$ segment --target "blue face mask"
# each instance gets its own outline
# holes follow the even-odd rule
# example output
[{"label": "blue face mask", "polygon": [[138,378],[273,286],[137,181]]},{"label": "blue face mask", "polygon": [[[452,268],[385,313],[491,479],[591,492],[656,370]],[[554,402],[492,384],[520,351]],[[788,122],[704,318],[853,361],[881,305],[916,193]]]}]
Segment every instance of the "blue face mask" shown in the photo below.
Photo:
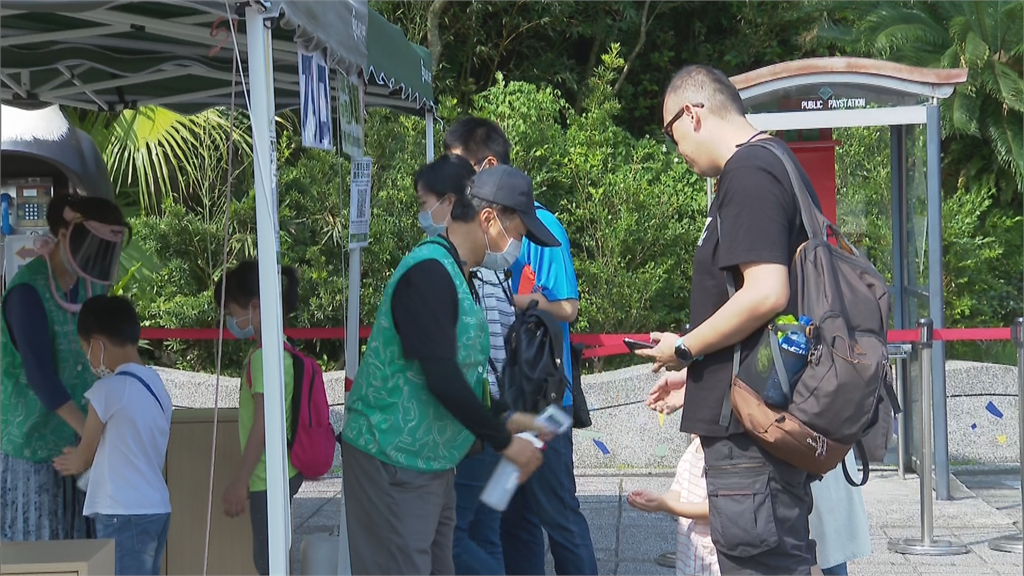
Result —
[{"label": "blue face mask", "polygon": [[447,223],[447,217],[445,223],[439,224],[434,223],[432,216],[432,213],[441,203],[440,199],[431,209],[419,212],[418,220],[420,226],[428,237],[434,237],[439,235],[446,229]]},{"label": "blue face mask", "polygon": [[238,328],[237,319],[229,315],[225,319],[225,323],[228,330],[234,337],[240,340],[244,340],[252,338],[255,334],[255,330],[251,322],[251,318],[252,314],[251,309],[248,318],[250,322],[248,327],[244,329]]}]

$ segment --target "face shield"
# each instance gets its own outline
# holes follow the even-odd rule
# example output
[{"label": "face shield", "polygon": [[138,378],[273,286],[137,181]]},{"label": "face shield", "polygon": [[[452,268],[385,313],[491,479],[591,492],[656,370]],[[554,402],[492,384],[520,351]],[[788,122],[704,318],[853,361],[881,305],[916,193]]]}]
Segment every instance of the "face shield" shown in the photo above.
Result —
[{"label": "face shield", "polygon": [[117,277],[120,255],[127,231],[123,226],[110,225],[84,219],[78,214],[67,208],[64,215],[70,223],[66,240],[62,248],[67,262],[77,274],[91,281],[101,284],[112,284]]}]

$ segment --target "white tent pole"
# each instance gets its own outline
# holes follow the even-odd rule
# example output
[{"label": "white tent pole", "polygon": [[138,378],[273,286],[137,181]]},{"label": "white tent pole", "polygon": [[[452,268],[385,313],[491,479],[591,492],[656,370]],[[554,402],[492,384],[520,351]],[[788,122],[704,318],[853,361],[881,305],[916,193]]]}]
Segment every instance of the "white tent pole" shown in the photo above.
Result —
[{"label": "white tent pole", "polygon": [[[347,413],[348,391],[351,387],[358,369],[360,342],[359,336],[360,324],[361,256],[361,248],[357,246],[349,246],[347,307],[345,341],[345,368],[346,376],[345,409]],[[339,524],[339,546],[337,575],[342,576],[351,576],[350,553],[346,509],[343,494]],[[358,121],[360,125],[359,134],[358,151],[350,160],[355,161],[357,157],[366,154],[365,130],[366,92],[365,80],[360,77],[358,95]],[[343,464],[342,481],[344,483],[344,462]],[[349,205],[351,210],[351,196]]]},{"label": "white tent pole", "polygon": [[425,114],[426,128],[426,160],[428,163],[433,161],[435,156],[434,147],[434,116],[432,111],[428,110]]},{"label": "white tent pole", "polygon": [[270,574],[284,576],[289,573],[289,556],[291,525],[288,491],[283,358],[283,323],[277,223],[277,182],[274,115],[273,68],[270,46],[270,30],[264,26],[264,18],[254,6],[247,6],[246,13],[247,48],[254,156],[254,176],[256,208],[261,324],[262,362],[263,366],[266,443],[269,562]]}]

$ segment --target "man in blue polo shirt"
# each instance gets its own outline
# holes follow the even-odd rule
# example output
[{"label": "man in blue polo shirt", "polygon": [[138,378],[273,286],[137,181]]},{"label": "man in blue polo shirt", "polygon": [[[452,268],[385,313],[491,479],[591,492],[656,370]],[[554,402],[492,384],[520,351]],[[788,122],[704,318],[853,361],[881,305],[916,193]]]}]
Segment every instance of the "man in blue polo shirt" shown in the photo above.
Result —
[{"label": "man in blue polo shirt", "polygon": [[[598,569],[588,524],[580,509],[574,476],[571,432],[550,440],[546,448],[544,463],[516,493],[501,519],[501,537],[506,575],[536,575],[545,573],[543,532],[548,532],[551,552],[557,575],[597,576]],[[517,308],[523,309],[533,300],[560,321],[563,334],[563,362],[568,384],[563,400],[563,408],[572,415],[572,373],[569,324],[577,319],[579,292],[566,231],[554,214],[537,202],[537,216],[562,244],[556,248],[542,248],[524,239],[519,257],[512,267],[512,287]],[[510,145],[499,125],[481,118],[469,117],[457,122],[445,133],[445,152],[464,156],[479,170],[498,164],[508,164]]]}]

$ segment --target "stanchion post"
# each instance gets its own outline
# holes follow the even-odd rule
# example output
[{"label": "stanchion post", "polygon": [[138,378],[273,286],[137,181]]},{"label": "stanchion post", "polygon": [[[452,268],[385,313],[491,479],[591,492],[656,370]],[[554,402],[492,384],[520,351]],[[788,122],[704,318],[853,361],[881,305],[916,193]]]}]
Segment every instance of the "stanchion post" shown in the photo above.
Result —
[{"label": "stanchion post", "polygon": [[932,351],[934,339],[933,320],[925,318],[917,321],[920,335],[918,344],[921,381],[921,451],[919,465],[921,520],[921,538],[891,539],[888,544],[889,549],[900,554],[915,555],[940,556],[964,554],[970,552],[967,546],[947,540],[935,539],[933,533],[933,464],[934,460],[933,427]]},{"label": "stanchion post", "polygon": [[[1021,477],[1022,477],[1021,492],[1022,500],[1024,500],[1024,318],[1017,318],[1014,322],[1011,331],[1017,354],[1018,404],[1019,435],[1018,442],[1020,449]],[[1024,536],[1018,534],[994,539],[989,542],[989,548],[995,551],[1007,552],[1024,553]]]}]

